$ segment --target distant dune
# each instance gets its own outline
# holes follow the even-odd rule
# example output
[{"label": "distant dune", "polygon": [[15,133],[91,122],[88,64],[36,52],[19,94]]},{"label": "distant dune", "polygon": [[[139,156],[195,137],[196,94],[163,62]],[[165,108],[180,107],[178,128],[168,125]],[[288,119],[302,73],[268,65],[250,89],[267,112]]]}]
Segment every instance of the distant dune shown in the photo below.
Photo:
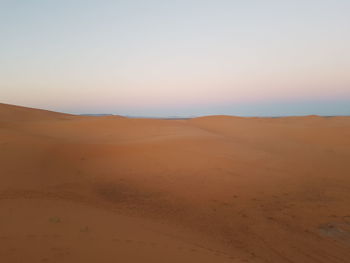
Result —
[{"label": "distant dune", "polygon": [[338,117],[326,118],[317,116],[274,118],[249,118],[225,116],[213,116],[176,120],[129,118],[117,116],[77,116],[4,104],[0,104],[0,168],[1,173],[0,196],[0,262],[184,262],[294,262],[298,263],[319,262],[350,262],[350,117]]}]

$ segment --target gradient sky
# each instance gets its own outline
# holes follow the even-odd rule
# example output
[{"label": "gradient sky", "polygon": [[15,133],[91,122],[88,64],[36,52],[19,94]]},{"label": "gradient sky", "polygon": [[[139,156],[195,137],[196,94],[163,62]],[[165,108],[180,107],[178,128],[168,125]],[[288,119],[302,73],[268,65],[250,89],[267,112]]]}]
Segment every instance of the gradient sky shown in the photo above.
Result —
[{"label": "gradient sky", "polygon": [[85,0],[0,0],[0,102],[74,113],[110,113],[128,115],[157,116],[184,116],[218,114],[267,116],[319,114],[324,115],[350,115],[350,0],[236,0],[125,0],[121,1]]}]

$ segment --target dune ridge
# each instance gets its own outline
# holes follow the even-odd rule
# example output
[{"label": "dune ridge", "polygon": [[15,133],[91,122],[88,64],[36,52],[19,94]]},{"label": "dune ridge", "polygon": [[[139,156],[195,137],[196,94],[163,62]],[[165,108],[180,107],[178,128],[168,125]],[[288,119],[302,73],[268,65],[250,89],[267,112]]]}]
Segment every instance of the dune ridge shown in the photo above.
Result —
[{"label": "dune ridge", "polygon": [[327,118],[316,116],[276,118],[249,118],[225,116],[209,116],[185,120],[133,119],[117,116],[77,116],[4,104],[0,104],[0,163],[1,171],[0,200],[2,208],[0,212],[0,260],[6,262],[86,262],[156,262],[347,262],[350,257],[350,117],[335,117]]}]

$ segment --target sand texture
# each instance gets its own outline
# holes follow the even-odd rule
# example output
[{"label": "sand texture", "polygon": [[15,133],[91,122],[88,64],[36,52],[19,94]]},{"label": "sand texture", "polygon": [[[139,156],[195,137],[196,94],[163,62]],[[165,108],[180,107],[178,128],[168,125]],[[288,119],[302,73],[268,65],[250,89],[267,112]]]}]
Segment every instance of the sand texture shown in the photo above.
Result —
[{"label": "sand texture", "polygon": [[309,263],[350,262],[350,117],[321,117],[317,116],[272,118],[246,118],[223,116],[212,116],[183,120],[133,119],[116,116],[89,117],[64,114],[3,104],[0,105],[0,262],[8,263],[57,262],[204,262],[244,262]]}]

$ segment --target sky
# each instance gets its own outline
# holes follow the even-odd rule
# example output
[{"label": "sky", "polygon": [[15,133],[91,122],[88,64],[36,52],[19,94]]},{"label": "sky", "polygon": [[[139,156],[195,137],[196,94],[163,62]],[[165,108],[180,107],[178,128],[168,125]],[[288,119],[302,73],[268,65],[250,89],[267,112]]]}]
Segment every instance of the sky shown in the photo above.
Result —
[{"label": "sky", "polygon": [[223,114],[245,116],[273,116],[318,114],[323,115],[350,115],[350,0],[196,0],[94,0],[0,0],[0,102],[71,113],[108,113],[132,116],[191,116]]}]

